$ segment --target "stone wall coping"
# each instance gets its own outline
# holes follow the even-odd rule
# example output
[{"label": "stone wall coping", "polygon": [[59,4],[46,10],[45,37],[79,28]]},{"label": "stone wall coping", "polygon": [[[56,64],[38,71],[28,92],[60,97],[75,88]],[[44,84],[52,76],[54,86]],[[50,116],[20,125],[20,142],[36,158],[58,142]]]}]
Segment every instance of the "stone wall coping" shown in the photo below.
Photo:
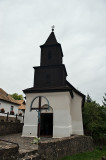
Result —
[{"label": "stone wall coping", "polygon": [[69,140],[82,137],[85,138],[85,137],[89,137],[91,136],[78,135],[72,135],[74,136],[60,138],[56,138],[46,139],[42,139],[39,143],[39,144],[43,144],[57,142],[62,141]]}]

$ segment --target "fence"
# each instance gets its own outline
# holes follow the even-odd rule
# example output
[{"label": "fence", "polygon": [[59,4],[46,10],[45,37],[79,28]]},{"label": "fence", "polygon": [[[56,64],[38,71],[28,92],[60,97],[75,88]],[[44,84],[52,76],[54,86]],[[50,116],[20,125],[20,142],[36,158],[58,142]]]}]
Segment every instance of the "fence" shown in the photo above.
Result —
[{"label": "fence", "polygon": [[6,113],[0,112],[0,118],[1,116],[0,120],[2,121],[11,122],[20,122],[21,120],[21,123],[24,123],[24,115],[19,115],[17,114],[13,115],[9,114],[9,112]]}]

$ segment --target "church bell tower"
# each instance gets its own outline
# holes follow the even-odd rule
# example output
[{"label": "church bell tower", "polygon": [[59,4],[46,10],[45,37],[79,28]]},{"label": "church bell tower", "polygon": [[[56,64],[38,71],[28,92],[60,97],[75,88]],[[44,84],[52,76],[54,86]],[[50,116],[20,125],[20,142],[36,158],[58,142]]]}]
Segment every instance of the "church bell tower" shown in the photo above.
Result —
[{"label": "church bell tower", "polygon": [[40,46],[41,48],[41,55],[40,66],[38,67],[34,67],[35,71],[34,80],[34,86],[35,88],[39,88],[39,87],[43,89],[44,88],[51,88],[56,87],[65,86],[67,73],[64,64],[62,64],[63,53],[62,51],[61,44],[58,43],[55,36],[53,28],[52,31],[48,38],[44,44]]}]

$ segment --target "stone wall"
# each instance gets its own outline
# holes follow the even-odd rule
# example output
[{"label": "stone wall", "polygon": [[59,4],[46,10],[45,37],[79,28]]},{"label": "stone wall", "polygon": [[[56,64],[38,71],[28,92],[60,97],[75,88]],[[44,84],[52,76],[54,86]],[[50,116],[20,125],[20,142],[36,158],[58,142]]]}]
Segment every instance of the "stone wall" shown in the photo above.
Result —
[{"label": "stone wall", "polygon": [[0,160],[16,160],[19,154],[18,150],[18,146],[14,144],[9,143],[1,141],[0,142]]},{"label": "stone wall", "polygon": [[63,157],[65,156],[74,154],[88,151],[92,151],[93,149],[93,141],[91,137],[85,136],[73,136],[71,137],[58,139],[46,140],[40,142],[39,145],[38,152],[40,156],[41,154],[41,160],[58,160]]},{"label": "stone wall", "polygon": [[10,122],[0,122],[0,135],[4,135],[11,134],[18,133],[22,132],[23,124],[24,123],[16,123],[12,122],[14,123]]},{"label": "stone wall", "polygon": [[38,146],[38,150],[37,152],[31,151],[31,153],[28,151],[23,154],[24,153],[19,152],[18,147],[16,144],[12,144],[7,142],[0,141],[0,160],[17,160],[21,159],[28,160],[59,160],[63,157],[65,156],[74,154],[82,152],[91,151],[93,150],[93,142],[91,137],[83,136],[72,136],[72,137],[57,139],[41,139],[41,141]]}]

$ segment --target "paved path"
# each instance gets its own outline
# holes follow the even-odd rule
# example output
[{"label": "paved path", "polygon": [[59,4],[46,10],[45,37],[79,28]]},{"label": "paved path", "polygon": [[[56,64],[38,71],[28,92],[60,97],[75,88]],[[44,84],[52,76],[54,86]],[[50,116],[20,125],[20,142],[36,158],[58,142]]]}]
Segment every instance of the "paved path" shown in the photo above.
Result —
[{"label": "paved path", "polygon": [[36,144],[31,143],[33,142],[34,138],[30,137],[24,137],[20,136],[23,134],[12,134],[10,135],[0,136],[1,140],[2,139],[16,143],[18,143],[19,147],[19,152],[23,153],[24,152],[29,152],[34,150],[38,150],[38,145]]}]

